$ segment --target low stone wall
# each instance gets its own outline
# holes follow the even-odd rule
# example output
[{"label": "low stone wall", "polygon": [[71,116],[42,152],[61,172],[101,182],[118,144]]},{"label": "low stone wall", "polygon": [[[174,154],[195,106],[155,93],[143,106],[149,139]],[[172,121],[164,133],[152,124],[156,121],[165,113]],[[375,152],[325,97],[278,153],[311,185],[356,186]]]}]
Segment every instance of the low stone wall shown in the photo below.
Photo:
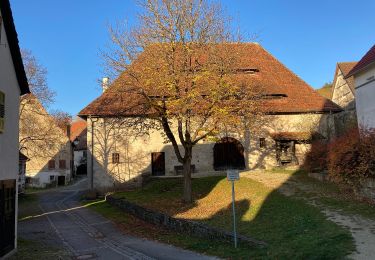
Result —
[{"label": "low stone wall", "polygon": [[[185,233],[195,236],[229,242],[233,242],[234,238],[233,233],[222,230],[215,228],[213,228],[198,222],[182,219],[172,217],[165,214],[144,208],[136,204],[127,201],[123,199],[116,199],[110,195],[106,197],[106,201],[110,204],[119,208],[126,212],[131,214],[149,223],[165,227],[167,228],[184,234]],[[263,247],[267,245],[265,242],[256,240],[242,235],[237,235],[238,242],[243,243],[251,244],[252,246]]]},{"label": "low stone wall", "polygon": [[370,178],[363,181],[362,180],[361,186],[362,186],[359,192],[362,196],[371,200],[374,202],[375,202],[375,179],[371,178]]}]

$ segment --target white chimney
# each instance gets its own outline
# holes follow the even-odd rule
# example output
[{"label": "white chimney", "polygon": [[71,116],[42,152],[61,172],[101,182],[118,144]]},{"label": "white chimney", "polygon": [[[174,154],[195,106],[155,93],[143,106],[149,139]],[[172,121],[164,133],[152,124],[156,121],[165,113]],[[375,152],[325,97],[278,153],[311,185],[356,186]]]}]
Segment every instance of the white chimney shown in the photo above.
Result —
[{"label": "white chimney", "polygon": [[102,89],[103,93],[108,89],[109,85],[109,77],[103,77],[102,80]]}]

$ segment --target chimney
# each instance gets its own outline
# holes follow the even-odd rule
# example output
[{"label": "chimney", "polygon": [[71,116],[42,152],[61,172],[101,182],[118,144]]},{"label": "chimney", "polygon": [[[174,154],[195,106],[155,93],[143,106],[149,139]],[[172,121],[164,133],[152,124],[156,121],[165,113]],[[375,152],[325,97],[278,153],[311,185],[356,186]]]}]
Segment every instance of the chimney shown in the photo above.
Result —
[{"label": "chimney", "polygon": [[102,89],[103,93],[108,89],[109,85],[109,77],[103,77],[102,80]]}]

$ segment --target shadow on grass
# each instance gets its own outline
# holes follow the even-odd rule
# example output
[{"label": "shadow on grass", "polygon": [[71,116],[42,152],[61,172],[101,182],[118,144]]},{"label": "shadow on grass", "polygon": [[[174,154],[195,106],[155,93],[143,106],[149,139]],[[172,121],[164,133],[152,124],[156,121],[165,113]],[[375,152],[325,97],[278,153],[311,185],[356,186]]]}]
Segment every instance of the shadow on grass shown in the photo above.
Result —
[{"label": "shadow on grass", "polygon": [[[236,190],[236,211],[238,226],[238,232],[243,235],[264,241],[269,245],[264,249],[241,245],[239,249],[232,251],[229,255],[224,252],[216,255],[221,257],[248,258],[265,258],[278,259],[282,258],[315,259],[339,259],[343,258],[355,249],[352,237],[349,231],[326,219],[325,215],[316,207],[309,205],[304,199],[284,196],[277,189],[273,190],[260,183],[247,178],[243,178],[235,184]],[[182,184],[180,180],[160,180],[154,181],[145,186],[142,190],[114,194],[118,198],[123,198],[148,208],[164,212],[175,217],[189,219],[202,222],[212,226],[232,231],[232,212],[230,183],[224,177],[208,177],[193,180],[193,191],[194,203],[185,204],[179,199],[182,189]],[[211,246],[216,247],[207,243],[205,251],[194,246],[190,249],[207,252]],[[283,183],[279,188],[285,188]]]}]

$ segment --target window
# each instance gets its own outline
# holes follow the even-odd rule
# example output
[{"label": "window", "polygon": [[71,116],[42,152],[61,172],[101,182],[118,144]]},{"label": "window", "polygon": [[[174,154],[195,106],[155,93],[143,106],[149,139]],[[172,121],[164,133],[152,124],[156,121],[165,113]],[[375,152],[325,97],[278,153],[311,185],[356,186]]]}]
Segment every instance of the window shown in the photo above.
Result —
[{"label": "window", "polygon": [[50,160],[48,163],[48,169],[55,169],[55,160]]},{"label": "window", "polygon": [[119,163],[120,161],[120,157],[119,153],[112,153],[112,163]]},{"label": "window", "polygon": [[4,129],[5,121],[5,95],[4,93],[0,91],[0,133],[3,133]]},{"label": "window", "polygon": [[59,160],[59,169],[66,169],[66,161],[64,160]]},{"label": "window", "polygon": [[55,176],[54,175],[50,175],[50,181],[54,181],[55,180]]},{"label": "window", "polygon": [[265,138],[259,138],[259,147],[261,148],[265,148],[266,146],[266,142]]}]

